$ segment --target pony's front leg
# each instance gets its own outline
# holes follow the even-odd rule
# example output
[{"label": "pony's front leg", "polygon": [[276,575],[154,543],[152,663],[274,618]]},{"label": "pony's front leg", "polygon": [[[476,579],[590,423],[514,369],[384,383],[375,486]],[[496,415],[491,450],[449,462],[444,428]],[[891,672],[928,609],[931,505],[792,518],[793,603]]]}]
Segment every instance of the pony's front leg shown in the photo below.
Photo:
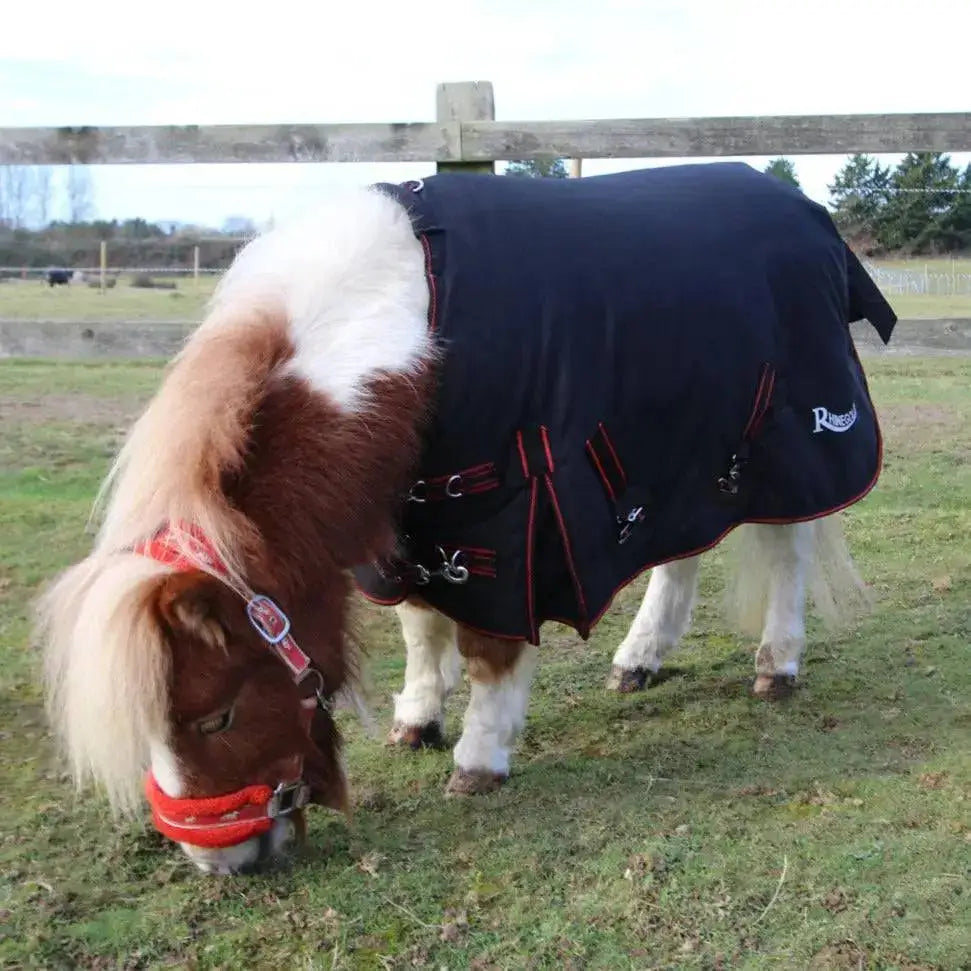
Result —
[{"label": "pony's front leg", "polygon": [[476,634],[460,627],[458,637],[459,650],[466,660],[471,686],[471,697],[464,716],[463,733],[454,750],[455,768],[446,789],[447,794],[468,795],[486,793],[499,787],[509,775],[511,750],[524,725],[530,690],[537,661],[538,648],[521,641],[507,641]]},{"label": "pony's front leg", "polygon": [[444,701],[458,683],[461,675],[461,664],[456,645],[456,628],[454,622],[421,601],[407,600],[396,607],[406,647],[405,683],[402,692],[395,696],[394,724],[388,739],[389,743],[417,749],[423,747],[440,747],[444,742]]},{"label": "pony's front leg", "polygon": [[615,653],[607,683],[607,689],[625,693],[641,690],[658,671],[665,656],[674,649],[688,628],[696,594],[700,556],[694,556],[659,565],[653,569],[644,599],[626,636]]}]

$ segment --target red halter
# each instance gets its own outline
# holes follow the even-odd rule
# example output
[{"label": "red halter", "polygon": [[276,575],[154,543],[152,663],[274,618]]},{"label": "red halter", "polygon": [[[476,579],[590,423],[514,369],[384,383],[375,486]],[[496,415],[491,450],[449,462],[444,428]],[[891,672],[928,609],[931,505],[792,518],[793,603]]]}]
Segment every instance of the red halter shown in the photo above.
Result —
[{"label": "red halter", "polygon": [[[206,848],[222,848],[238,844],[270,830],[276,817],[286,816],[309,802],[310,788],[303,779],[303,754],[294,755],[292,774],[273,788],[267,785],[252,785],[224,795],[199,798],[173,798],[162,791],[150,770],[145,776],[145,793],[151,807],[154,825],[164,835],[176,841]],[[316,676],[318,683],[314,696],[301,700],[301,722],[308,734],[314,712],[319,708],[329,711],[330,703],[324,692],[323,676],[290,634],[290,620],[273,600],[229,581],[229,573],[211,543],[196,526],[183,526],[178,533],[167,524],[149,540],[136,544],[132,550],[181,571],[205,569],[225,580],[245,601],[250,622],[273,652],[289,669],[295,683],[300,684],[310,676]]]}]

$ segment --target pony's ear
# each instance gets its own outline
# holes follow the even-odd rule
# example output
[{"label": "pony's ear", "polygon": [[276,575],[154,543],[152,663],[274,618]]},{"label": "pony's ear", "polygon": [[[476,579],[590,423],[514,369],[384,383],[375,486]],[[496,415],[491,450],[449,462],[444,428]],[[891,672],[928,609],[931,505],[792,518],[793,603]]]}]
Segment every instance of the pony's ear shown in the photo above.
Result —
[{"label": "pony's ear", "polygon": [[186,633],[211,646],[225,649],[227,642],[227,633],[219,619],[218,608],[222,583],[203,571],[194,570],[186,572],[174,573],[165,577],[158,591],[158,608],[163,618],[174,631]]}]

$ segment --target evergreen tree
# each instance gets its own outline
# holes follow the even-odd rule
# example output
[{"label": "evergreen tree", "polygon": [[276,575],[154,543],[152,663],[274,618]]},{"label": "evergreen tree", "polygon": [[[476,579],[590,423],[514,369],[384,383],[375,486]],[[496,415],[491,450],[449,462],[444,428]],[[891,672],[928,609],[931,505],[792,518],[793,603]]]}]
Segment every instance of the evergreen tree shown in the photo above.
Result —
[{"label": "evergreen tree", "polygon": [[834,210],[833,215],[835,223],[844,234],[851,238],[863,236],[876,237],[879,218],[887,202],[890,183],[890,167],[881,167],[877,161],[867,154],[856,154],[851,157],[837,175],[833,183],[828,186]]},{"label": "evergreen tree", "polygon": [[791,160],[782,157],[771,160],[763,171],[766,174],[774,175],[781,180],[790,184],[797,188],[801,188],[799,181],[796,175],[794,164]]},{"label": "evergreen tree", "polygon": [[957,191],[952,194],[952,201],[942,222],[943,242],[948,250],[971,250],[971,163],[964,170],[957,182]]},{"label": "evergreen tree", "polygon": [[877,221],[877,239],[883,247],[889,250],[906,250],[910,252],[925,252],[943,248],[946,244],[946,223],[955,198],[954,190],[958,187],[959,173],[945,153],[907,153],[890,178],[890,195]]},{"label": "evergreen tree", "polygon": [[568,173],[563,159],[534,159],[519,161],[510,161],[505,170],[506,175],[519,177],[568,178]]}]

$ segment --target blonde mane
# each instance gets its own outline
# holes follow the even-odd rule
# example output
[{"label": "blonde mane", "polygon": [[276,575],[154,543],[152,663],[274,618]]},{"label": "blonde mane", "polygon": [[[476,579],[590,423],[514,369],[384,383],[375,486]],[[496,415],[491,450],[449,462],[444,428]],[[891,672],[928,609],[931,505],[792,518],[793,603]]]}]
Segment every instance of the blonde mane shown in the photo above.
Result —
[{"label": "blonde mane", "polygon": [[162,524],[194,523],[202,528],[237,581],[245,553],[259,541],[252,526],[229,506],[220,487],[221,471],[243,462],[250,418],[271,373],[287,356],[285,320],[281,312],[220,308],[196,331],[168,368],[160,389],[130,431],[99,492],[94,508],[103,518],[92,552],[85,560],[64,572],[38,600],[38,632],[44,644],[48,715],[64,745],[79,788],[89,778],[101,782],[115,810],[130,811],[139,803],[139,781],[151,742],[167,738],[169,660],[155,614],[155,593],[172,569],[131,551],[133,545],[151,536]]},{"label": "blonde mane", "polygon": [[229,571],[230,584],[241,586],[244,561],[263,552],[256,528],[224,497],[222,477],[245,462],[253,414],[275,377],[296,373],[347,411],[367,407],[366,384],[374,374],[418,368],[430,353],[423,254],[404,209],[382,193],[363,190],[340,193],[319,211],[249,242],[220,282],[205,319],[167,369],[159,390],[131,429],[97,496],[93,515],[101,522],[91,555],[63,573],[38,600],[37,632],[43,644],[49,717],[69,756],[79,787],[89,777],[101,782],[116,810],[137,806],[140,779],[152,743],[166,741],[169,697],[169,660],[156,615],[156,595],[170,569],[130,550],[165,525],[191,524],[202,530]]}]

